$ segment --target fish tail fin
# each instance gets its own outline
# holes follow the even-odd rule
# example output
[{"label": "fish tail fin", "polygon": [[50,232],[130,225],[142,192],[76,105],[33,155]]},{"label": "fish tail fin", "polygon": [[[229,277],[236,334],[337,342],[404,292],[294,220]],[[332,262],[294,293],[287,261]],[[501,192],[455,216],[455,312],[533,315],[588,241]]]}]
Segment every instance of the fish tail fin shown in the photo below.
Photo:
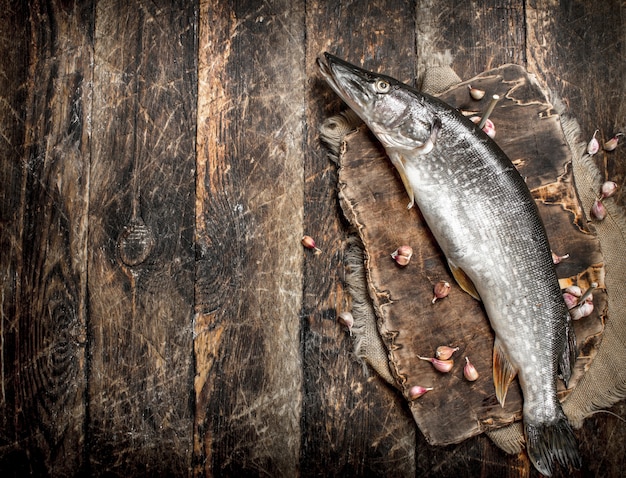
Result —
[{"label": "fish tail fin", "polygon": [[572,429],[565,416],[562,415],[558,418],[549,422],[539,423],[525,422],[526,447],[529,458],[537,470],[541,473],[547,476],[551,476],[554,468],[554,464],[555,460],[564,468],[572,466],[578,470],[582,464],[581,458],[579,454],[577,442]]}]

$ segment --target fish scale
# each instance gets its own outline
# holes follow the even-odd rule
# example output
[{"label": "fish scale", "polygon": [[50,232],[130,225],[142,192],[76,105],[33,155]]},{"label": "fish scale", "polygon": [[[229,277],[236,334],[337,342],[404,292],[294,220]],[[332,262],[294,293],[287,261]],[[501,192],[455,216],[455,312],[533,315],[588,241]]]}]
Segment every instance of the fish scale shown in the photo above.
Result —
[{"label": "fish scale", "polygon": [[398,171],[409,196],[409,207],[416,203],[448,261],[452,273],[463,289],[482,302],[495,334],[493,370],[496,397],[503,406],[510,383],[517,375],[524,399],[523,416],[527,452],[535,468],[545,475],[551,475],[555,462],[568,466],[580,467],[581,463],[575,438],[556,396],[556,382],[559,372],[567,385],[575,359],[576,347],[570,319],[558,282],[545,229],[530,191],[510,160],[480,128],[444,102],[420,92],[388,76],[366,71],[327,53],[318,62],[322,74],[330,86],[363,120],[379,140]]}]

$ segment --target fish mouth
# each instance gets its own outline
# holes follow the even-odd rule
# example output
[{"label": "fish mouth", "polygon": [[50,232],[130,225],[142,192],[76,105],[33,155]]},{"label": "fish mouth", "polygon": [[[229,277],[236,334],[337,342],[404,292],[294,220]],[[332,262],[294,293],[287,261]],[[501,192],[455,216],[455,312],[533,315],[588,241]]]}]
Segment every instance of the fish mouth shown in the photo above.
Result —
[{"label": "fish mouth", "polygon": [[320,69],[321,74],[329,85],[341,98],[349,107],[359,114],[365,111],[367,105],[371,100],[372,94],[367,85],[373,81],[373,75],[369,72],[353,65],[325,51],[324,56],[317,59],[317,63]]}]

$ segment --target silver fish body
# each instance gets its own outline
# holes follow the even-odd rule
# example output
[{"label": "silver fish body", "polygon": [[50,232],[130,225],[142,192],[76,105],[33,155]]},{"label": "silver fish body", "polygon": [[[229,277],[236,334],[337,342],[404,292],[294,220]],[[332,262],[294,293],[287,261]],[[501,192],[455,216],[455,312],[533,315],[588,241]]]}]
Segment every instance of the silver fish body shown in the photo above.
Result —
[{"label": "silver fish body", "polygon": [[509,384],[518,375],[524,399],[523,414],[527,452],[535,467],[543,474],[551,475],[556,460],[563,466],[580,467],[581,462],[575,437],[556,396],[556,378],[560,375],[567,384],[576,354],[575,340],[552,260],[548,239],[536,205],[524,181],[504,152],[472,122],[446,103],[418,91],[390,77],[363,70],[327,53],[318,63],[323,76],[331,87],[364,121],[380,141],[401,177],[410,199],[409,207],[416,203],[446,257],[457,282],[473,296],[482,300],[496,337],[494,348],[494,382],[498,399],[503,406]]}]

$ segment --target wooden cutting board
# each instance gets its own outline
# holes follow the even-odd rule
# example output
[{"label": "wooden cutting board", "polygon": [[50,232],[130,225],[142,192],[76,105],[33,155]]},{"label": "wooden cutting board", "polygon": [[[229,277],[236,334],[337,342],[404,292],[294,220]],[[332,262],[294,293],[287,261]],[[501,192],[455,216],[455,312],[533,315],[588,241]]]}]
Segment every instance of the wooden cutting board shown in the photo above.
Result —
[{"label": "wooden cutting board", "polygon": [[[456,443],[487,430],[503,426],[521,418],[522,396],[516,380],[509,389],[504,409],[496,400],[492,377],[492,349],[494,337],[481,304],[462,291],[451,276],[443,256],[417,208],[407,210],[408,198],[399,177],[381,146],[367,128],[363,125],[346,137],[340,154],[339,195],[344,215],[357,230],[364,244],[369,291],[377,315],[379,331],[388,350],[389,364],[398,389],[407,397],[408,391],[414,384],[435,389],[408,404],[416,422],[429,442],[440,445]],[[521,66],[507,65],[484,73],[445,92],[441,98],[463,111],[484,112],[492,95],[498,94],[501,98],[491,116],[497,130],[496,141],[518,168],[536,199],[549,236],[552,249],[559,255],[570,254],[569,258],[557,265],[557,272],[563,286],[576,283],[584,289],[592,282],[598,282],[600,287],[594,294],[595,309],[592,315],[574,323],[580,352],[570,391],[587,368],[599,345],[607,308],[604,280],[604,266],[599,244],[580,208],[571,171],[571,153],[564,136],[559,117],[534,79]],[[418,355],[433,357],[439,344],[459,347],[453,369],[447,375],[436,371],[430,363],[418,359]],[[389,255],[403,243],[412,246],[414,254],[408,267],[400,268]],[[447,280],[452,286],[449,296],[432,304],[433,286],[438,280]],[[464,357],[469,357],[481,375],[477,381],[469,382],[463,378]],[[477,102],[470,97],[468,84],[486,91],[485,98]],[[561,382],[561,399],[568,394]]]}]

